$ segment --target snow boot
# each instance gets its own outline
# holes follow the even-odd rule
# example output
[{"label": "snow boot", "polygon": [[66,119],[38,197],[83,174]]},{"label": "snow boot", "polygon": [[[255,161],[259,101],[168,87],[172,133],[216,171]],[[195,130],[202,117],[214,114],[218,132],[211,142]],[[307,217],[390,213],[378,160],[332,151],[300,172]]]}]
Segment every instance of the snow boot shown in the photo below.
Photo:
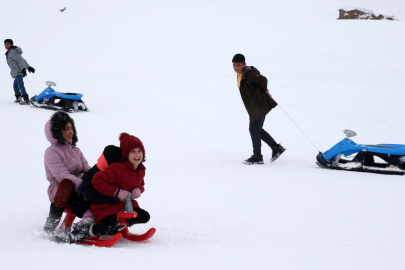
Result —
[{"label": "snow boot", "polygon": [[245,160],[244,161],[243,163],[247,165],[258,164],[264,164],[262,155],[252,155],[251,157]]},{"label": "snow boot", "polygon": [[133,226],[133,225],[138,223],[136,220],[136,218],[128,218],[130,219],[126,219],[128,226],[129,227]]},{"label": "snow boot", "polygon": [[57,207],[52,203],[50,206],[50,210],[49,215],[43,228],[43,229],[46,233],[50,234],[54,232],[57,226],[58,226],[62,216],[64,208],[61,208]]},{"label": "snow boot", "polygon": [[91,236],[90,233],[90,229],[91,225],[79,225],[73,224],[69,231],[69,237],[70,243],[74,243],[79,240],[83,238],[86,238]]},{"label": "snow boot", "polygon": [[132,218],[126,219],[128,226],[129,227],[130,227],[136,224],[140,224],[147,223],[149,221],[150,217],[149,215],[146,217],[141,217],[141,219],[137,219],[139,218],[139,216],[136,218]]},{"label": "snow boot", "polygon": [[23,100],[20,101],[20,105],[29,105],[30,103],[28,94],[23,94],[25,95],[22,95]]},{"label": "snow boot", "polygon": [[95,236],[92,232],[91,233],[93,224],[89,225],[82,225],[72,224],[72,225],[67,232],[60,233],[55,236],[56,241],[60,243],[68,243],[72,244],[84,238],[96,237]]},{"label": "snow boot", "polygon": [[78,226],[81,226],[90,225],[96,222],[93,215],[90,210],[87,210],[83,215],[81,220],[75,224]]},{"label": "snow boot", "polygon": [[20,103],[22,100],[21,94],[15,94],[16,100],[13,102],[17,103]]},{"label": "snow boot", "polygon": [[45,224],[43,230],[46,232],[44,233],[50,234],[54,233],[57,226],[58,226],[61,219],[61,218],[48,217]]},{"label": "snow boot", "polygon": [[82,218],[78,223],[77,221],[76,225],[81,226],[91,225],[92,224],[96,222],[94,218],[90,217],[86,217]]},{"label": "snow boot", "polygon": [[135,218],[130,218],[126,219],[127,222],[129,227],[133,226],[134,224],[138,224],[147,223],[150,219],[150,215],[146,210],[139,208],[134,208],[134,211],[137,212],[137,217]]},{"label": "snow boot", "polygon": [[279,144],[277,144],[277,146],[273,148],[272,159],[271,157],[270,162],[274,162],[286,149],[282,146]]}]

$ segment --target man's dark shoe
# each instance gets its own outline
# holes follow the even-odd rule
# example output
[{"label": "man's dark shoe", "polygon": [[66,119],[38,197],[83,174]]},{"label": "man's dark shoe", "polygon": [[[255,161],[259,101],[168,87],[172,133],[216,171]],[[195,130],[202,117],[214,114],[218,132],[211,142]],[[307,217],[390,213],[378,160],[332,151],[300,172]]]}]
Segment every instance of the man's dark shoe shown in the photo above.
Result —
[{"label": "man's dark shoe", "polygon": [[29,105],[30,103],[28,94],[23,94],[25,95],[22,95],[23,100],[20,101],[20,105]]},{"label": "man's dark shoe", "polygon": [[262,155],[258,156],[260,155],[252,155],[251,157],[246,160],[245,159],[243,163],[247,165],[258,164],[264,164]]},{"label": "man's dark shoe", "polygon": [[22,105],[30,105],[30,104],[29,100],[22,100],[22,102],[21,100],[19,104]]},{"label": "man's dark shoe", "polygon": [[275,147],[273,148],[272,159],[271,157],[270,162],[273,162],[287,149],[285,148],[279,144],[278,143],[277,147]]}]

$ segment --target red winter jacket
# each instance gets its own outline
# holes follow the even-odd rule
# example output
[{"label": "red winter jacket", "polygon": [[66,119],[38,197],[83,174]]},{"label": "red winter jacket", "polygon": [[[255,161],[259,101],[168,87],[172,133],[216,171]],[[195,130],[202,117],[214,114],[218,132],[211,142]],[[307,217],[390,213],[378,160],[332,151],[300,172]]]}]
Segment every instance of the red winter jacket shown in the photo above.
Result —
[{"label": "red winter jacket", "polygon": [[[139,188],[143,194],[144,190],[144,178],[146,169],[143,164],[139,165],[135,172],[133,165],[129,161],[125,161],[125,163],[120,163],[120,162],[111,164],[106,170],[96,173],[92,180],[92,183],[95,189],[105,196],[113,197],[116,195],[118,188],[129,191],[133,190],[135,188]],[[99,205],[91,204],[91,210],[97,222],[107,216],[117,214],[124,209],[124,202],[116,202],[118,203]],[[136,200],[132,200],[132,204],[134,208],[139,206]]]}]

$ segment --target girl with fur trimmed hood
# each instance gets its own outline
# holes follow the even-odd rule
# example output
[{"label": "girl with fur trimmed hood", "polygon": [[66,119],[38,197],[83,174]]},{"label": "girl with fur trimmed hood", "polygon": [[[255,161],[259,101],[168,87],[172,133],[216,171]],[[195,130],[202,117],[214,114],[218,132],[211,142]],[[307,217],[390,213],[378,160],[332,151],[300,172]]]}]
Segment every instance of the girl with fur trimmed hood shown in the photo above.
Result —
[{"label": "girl with fur trimmed hood", "polygon": [[83,174],[91,168],[80,150],[76,145],[78,140],[77,133],[74,121],[68,114],[62,111],[57,111],[45,125],[45,133],[46,137],[51,144],[45,151],[45,166],[46,176],[50,184],[48,188],[48,195],[51,203],[50,210],[44,229],[47,232],[53,232],[59,223],[65,207],[69,206],[69,201],[74,193],[82,183]]}]

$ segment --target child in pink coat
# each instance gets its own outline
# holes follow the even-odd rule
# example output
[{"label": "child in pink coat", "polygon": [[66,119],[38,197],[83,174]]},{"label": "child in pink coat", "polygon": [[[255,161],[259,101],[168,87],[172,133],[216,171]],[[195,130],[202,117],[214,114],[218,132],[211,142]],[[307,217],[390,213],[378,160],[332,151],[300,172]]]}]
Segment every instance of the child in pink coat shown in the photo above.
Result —
[{"label": "child in pink coat", "polygon": [[69,206],[72,196],[81,184],[84,173],[90,169],[87,161],[80,150],[76,145],[78,140],[77,133],[74,121],[66,112],[58,111],[52,115],[51,119],[45,124],[45,135],[51,145],[45,151],[44,163],[45,167],[46,177],[49,182],[48,193],[49,199],[51,203],[49,215],[43,229],[49,233],[54,231],[60,221],[64,208]]}]

